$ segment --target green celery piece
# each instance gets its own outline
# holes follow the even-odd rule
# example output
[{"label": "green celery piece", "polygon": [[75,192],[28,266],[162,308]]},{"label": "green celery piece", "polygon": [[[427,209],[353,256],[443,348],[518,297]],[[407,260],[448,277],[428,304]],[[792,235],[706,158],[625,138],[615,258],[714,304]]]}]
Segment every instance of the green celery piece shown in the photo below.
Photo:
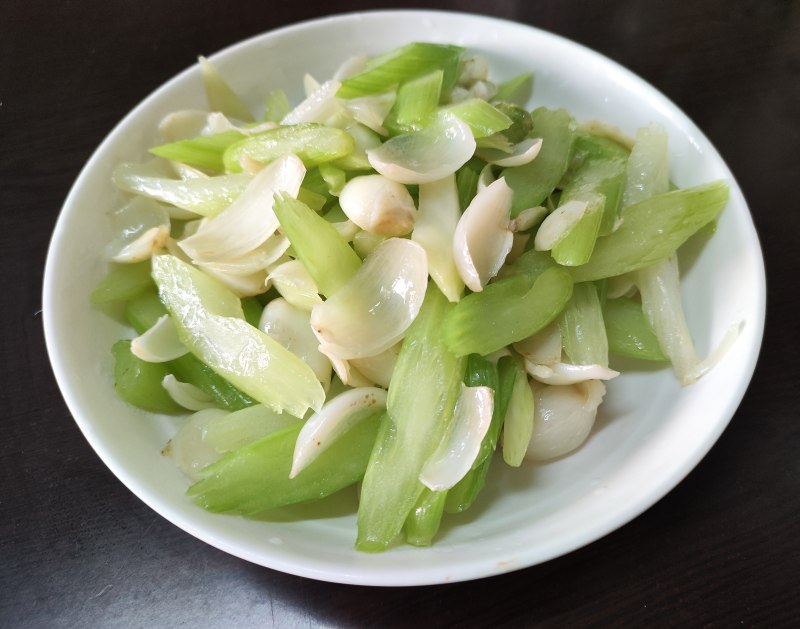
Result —
[{"label": "green celery piece", "polygon": [[623,208],[620,214],[622,222],[616,231],[598,239],[592,256],[586,264],[571,269],[574,282],[581,282],[611,277],[639,269],[664,259],[673,253],[691,236],[708,223],[716,219],[727,203],[729,192],[727,184],[721,180],[684,189],[658,194],[638,203]]},{"label": "green celery piece", "polygon": [[355,143],[354,148],[348,155],[332,161],[329,163],[346,171],[363,171],[372,169],[366,154],[367,150],[378,147],[382,143],[381,136],[361,123],[354,123],[346,126],[344,130],[352,137]]},{"label": "green celery piece", "polygon": [[263,309],[263,307],[256,297],[246,297],[241,299],[241,304],[245,320],[251,325],[255,327],[258,327]]},{"label": "green celery piece", "polygon": [[533,73],[522,73],[506,81],[502,82],[497,85],[497,92],[492,100],[494,102],[503,101],[523,106],[527,103],[531,95],[533,84]]},{"label": "green celery piece", "polygon": [[501,132],[504,137],[512,144],[518,143],[529,137],[533,128],[533,120],[531,114],[525,109],[514,104],[502,101],[494,101],[493,104],[497,109],[509,117],[512,123],[509,127]]},{"label": "green celery piece", "polygon": [[533,281],[524,273],[490,283],[482,292],[470,294],[461,299],[447,318],[443,327],[443,337],[449,349],[458,356],[474,353],[486,355],[531,335],[543,328],[559,314],[570,298],[572,291],[572,283],[569,272],[561,267],[554,266],[544,271]]},{"label": "green celery piece", "polygon": [[369,552],[382,552],[401,530],[409,514],[421,496],[424,487],[418,479],[422,468],[446,432],[461,386],[466,360],[455,356],[446,348],[441,338],[441,328],[445,317],[453,307],[432,282],[428,287],[421,310],[407,332],[393,374],[387,400],[388,420],[379,433],[362,485],[358,519],[357,550]]},{"label": "green celery piece", "polygon": [[486,359],[476,355],[470,355],[464,384],[468,386],[491,386],[495,391],[493,412],[491,424],[481,444],[481,448],[471,469],[448,493],[444,509],[449,513],[461,513],[472,505],[485,484],[489,469],[503,426],[517,374],[515,367],[516,363],[515,359],[508,356],[501,358],[496,366]]},{"label": "green celery piece", "polygon": [[365,70],[357,75],[345,79],[337,93],[337,97],[346,99],[382,93],[398,86],[405,82],[440,69],[443,73],[442,91],[446,93],[454,86],[458,76],[460,60],[464,48],[457,46],[415,42],[390,51],[370,60]]},{"label": "green celery piece", "polygon": [[263,118],[264,121],[279,123],[291,110],[291,106],[288,100],[286,93],[281,89],[276,89],[269,92],[265,100],[265,108]]},{"label": "green celery piece", "polygon": [[232,145],[240,141],[245,137],[237,131],[227,131],[222,133],[206,136],[202,136],[160,145],[149,149],[151,154],[167,159],[216,172],[223,172],[225,168],[223,157],[227,149]]},{"label": "green celery piece", "polygon": [[514,368],[516,373],[503,427],[503,459],[505,463],[513,467],[519,467],[523,462],[533,432],[533,417],[535,401],[525,370],[515,361]]},{"label": "green celery piece", "polygon": [[327,194],[338,197],[346,182],[346,175],[345,170],[326,161],[318,166],[318,171],[326,187]]},{"label": "green celery piece", "polygon": [[287,411],[297,417],[303,417],[309,408],[319,410],[325,400],[325,394],[311,367],[276,341],[244,320],[239,298],[222,285],[195,268],[173,256],[164,254],[153,258],[153,277],[159,289],[159,296],[171,315],[181,341],[193,354],[239,389],[277,412]]},{"label": "green celery piece", "polygon": [[454,115],[469,126],[476,139],[484,138],[506,130],[512,125],[512,119],[501,110],[484,100],[477,98],[473,98],[442,108],[437,115]]},{"label": "green celery piece", "polygon": [[631,151],[621,144],[607,137],[594,134],[590,132],[579,130],[576,136],[574,148],[576,157],[589,160],[605,160],[614,161],[620,159],[626,162]]},{"label": "green celery piece", "polygon": [[425,487],[419,499],[406,520],[404,527],[406,542],[413,545],[426,547],[431,545],[432,541],[439,529],[448,492],[444,491],[435,491]]},{"label": "green celery piece", "polygon": [[327,195],[321,194],[302,186],[298,192],[297,199],[315,212],[320,212],[326,204],[328,200]]},{"label": "green celery piece", "polygon": [[169,372],[168,368],[162,363],[152,363],[141,360],[132,353],[130,340],[119,340],[112,347],[112,354],[114,358],[114,369],[115,389],[120,398],[133,405],[148,411],[159,413],[181,413],[186,411],[174,401],[160,383]]},{"label": "green celery piece", "polygon": [[[551,254],[554,260],[564,266],[578,266],[587,262],[590,258],[598,237],[600,227],[604,217],[605,196],[595,193],[581,194],[581,200],[587,203],[586,213],[580,219],[551,250]],[[564,195],[562,193],[559,204],[564,204]]]},{"label": "green celery piece", "polygon": [[[239,410],[255,404],[255,400],[240,391],[226,380],[217,374],[192,354],[186,354],[165,364],[167,368],[179,381],[193,384],[213,398],[217,405],[227,410]],[[148,291],[128,301],[125,308],[125,318],[138,334],[142,334],[156,323],[158,318],[168,313],[166,309],[156,293]]]},{"label": "green celery piece", "polygon": [[482,169],[483,162],[477,158],[472,158],[456,172],[456,183],[458,192],[459,204],[462,212],[467,208],[477,192],[477,186],[481,169]]},{"label": "green celery piece", "polygon": [[230,145],[223,154],[223,162],[227,172],[240,172],[242,168],[240,161],[244,156],[265,164],[289,153],[294,154],[301,159],[307,168],[326,162],[345,157],[351,153],[355,145],[353,138],[344,130],[315,123],[302,123],[297,125],[281,126],[250,136]]},{"label": "green celery piece", "polygon": [[303,264],[322,295],[329,297],[339,288],[349,281],[361,265],[361,260],[356,253],[329,222],[300,201],[287,196],[276,197],[273,209],[297,257]]},{"label": "green celery piece", "polygon": [[661,348],[657,338],[646,318],[639,303],[627,298],[608,299],[603,309],[604,322],[608,340],[609,351],[617,355],[643,360],[656,361],[667,361],[668,359]]},{"label": "green celery piece", "polygon": [[237,119],[243,122],[253,122],[254,118],[248,108],[238,95],[234,92],[221,75],[215,66],[202,56],[198,59],[202,75],[204,87],[211,110],[220,112],[229,117]]},{"label": "green celery piece", "polygon": [[333,443],[293,479],[289,478],[295,444],[302,426],[301,422],[268,435],[229,454],[202,470],[204,478],[190,487],[187,493],[197,504],[212,512],[238,514],[248,516],[258,515],[275,508],[323,498],[358,482],[363,477],[380,422],[377,414],[360,422]]},{"label": "green celery piece", "polygon": [[622,206],[625,207],[642,201],[654,195],[669,191],[669,170],[668,137],[664,128],[654,123],[638,130],[634,144],[627,162],[625,184],[622,196]]},{"label": "green celery piece", "polygon": [[214,418],[204,427],[202,437],[203,443],[219,452],[225,453],[233,451],[252,443],[268,435],[299,423],[303,424],[303,420],[286,414],[277,414],[264,405],[257,404],[252,406]]},{"label": "green celery piece", "polygon": [[396,99],[392,108],[382,124],[394,134],[408,132],[421,129],[436,109],[439,103],[444,74],[440,68],[429,73],[404,83],[398,88]]},{"label": "green celery piece", "polygon": [[604,323],[602,308],[595,285],[590,282],[582,282],[574,285],[571,299],[558,318],[558,323],[561,334],[563,348],[572,363],[578,365],[587,365],[596,364],[608,367],[608,340]]},{"label": "green celery piece", "polygon": [[563,109],[553,110],[538,108],[532,112],[533,126],[533,136],[543,138],[541,150],[536,159],[525,165],[503,169],[502,174],[514,192],[512,207],[512,218],[522,210],[541,205],[557,186],[566,172],[570,164],[575,136],[575,123],[571,115]]},{"label": "green celery piece", "polygon": [[97,305],[115,302],[126,301],[154,286],[150,272],[150,260],[132,264],[115,265],[103,279],[98,284],[90,296],[90,304]]}]

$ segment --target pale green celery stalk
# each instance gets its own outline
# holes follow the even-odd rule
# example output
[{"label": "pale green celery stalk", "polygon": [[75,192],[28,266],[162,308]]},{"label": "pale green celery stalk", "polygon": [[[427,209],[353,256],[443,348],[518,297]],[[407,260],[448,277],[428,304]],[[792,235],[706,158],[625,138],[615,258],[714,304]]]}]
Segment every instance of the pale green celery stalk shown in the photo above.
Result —
[{"label": "pale green celery stalk", "polygon": [[273,209],[297,257],[303,264],[322,295],[329,297],[349,280],[361,266],[361,261],[356,253],[329,222],[300,201],[287,196],[276,197]]},{"label": "pale green celery stalk", "polygon": [[523,461],[532,436],[535,401],[525,370],[515,361],[514,366],[516,374],[503,428],[503,460],[512,467],[519,467]]},{"label": "pale green celery stalk", "polygon": [[511,118],[496,107],[484,100],[476,98],[472,98],[443,108],[439,111],[439,115],[453,114],[468,125],[476,139],[487,137],[508,129],[512,124]]},{"label": "pale green celery stalk", "polygon": [[291,106],[288,100],[286,93],[281,89],[277,89],[269,92],[265,100],[265,108],[263,118],[264,121],[279,123],[291,110]]},{"label": "pale green celery stalk", "polygon": [[343,169],[327,162],[318,165],[318,171],[327,188],[327,194],[338,197],[346,182],[346,174]]},{"label": "pale green celery stalk", "polygon": [[366,69],[357,75],[345,79],[337,93],[338,98],[352,98],[381,93],[425,74],[438,70],[443,72],[442,92],[447,92],[454,86],[458,76],[460,57],[465,49],[457,46],[426,43],[412,43],[383,54],[370,60]]},{"label": "pale green celery stalk", "polygon": [[493,102],[495,107],[510,118],[512,123],[509,127],[500,133],[509,143],[514,144],[518,143],[529,137],[533,128],[533,120],[530,112],[523,108],[514,104],[505,102]]},{"label": "pale green celery stalk", "polygon": [[301,422],[268,435],[229,454],[202,470],[204,478],[190,487],[187,493],[195,502],[209,511],[253,516],[275,508],[323,498],[358,482],[363,476],[380,423],[380,414],[360,422],[333,443],[294,478],[289,478],[296,439],[302,426]]},{"label": "pale green celery stalk", "polygon": [[303,420],[284,413],[279,415],[264,405],[258,404],[245,409],[240,410],[221,416],[210,421],[203,430],[202,439],[203,443],[219,452],[225,453],[234,451],[268,435],[303,422]]},{"label": "pale green celery stalk", "polygon": [[416,504],[408,516],[404,525],[405,539],[407,543],[418,546],[430,546],[439,529],[448,492],[444,491],[437,491],[424,487],[422,492]]},{"label": "pale green celery stalk", "polygon": [[115,265],[103,279],[98,284],[90,296],[90,304],[97,305],[115,302],[126,301],[154,286],[150,272],[150,260],[133,264]]},{"label": "pale green celery stalk", "polygon": [[345,221],[349,220],[347,216],[341,208],[341,206],[337,203],[335,203],[324,213],[323,218],[329,223],[336,223]]},{"label": "pale green celery stalk", "polygon": [[622,204],[623,208],[649,198],[654,195],[663,193],[669,190],[668,138],[665,129],[656,123],[638,130],[636,136],[635,142],[627,162],[625,187],[622,196]]},{"label": "pale green celery stalk", "polygon": [[424,487],[419,480],[421,469],[446,432],[461,386],[466,360],[455,356],[445,347],[441,337],[442,322],[453,307],[435,285],[431,284],[427,289],[422,308],[406,334],[392,377],[387,400],[388,420],[379,434],[363,481],[358,516],[358,534],[356,546],[360,551],[377,552],[384,551],[401,530],[409,514],[421,496]]},{"label": "pale green celery stalk", "polygon": [[295,125],[277,127],[248,137],[229,146],[224,152],[223,161],[227,172],[238,172],[242,170],[241,159],[247,157],[257,162],[266,164],[284,155],[291,153],[299,157],[307,168],[344,157],[351,153],[355,145],[353,138],[344,130],[315,123],[303,123]]},{"label": "pale green celery stalk", "polygon": [[574,282],[580,282],[601,279],[644,268],[668,257],[693,234],[718,216],[728,201],[728,185],[723,181],[717,181],[689,188],[667,192],[623,208],[620,214],[621,224],[614,232],[598,239],[589,263],[571,269]]},{"label": "pale green celery stalk", "polygon": [[603,315],[608,341],[609,351],[617,355],[643,360],[658,361],[668,360],[659,343],[642,310],[641,304],[627,298],[607,299],[603,309]]},{"label": "pale green celery stalk", "polygon": [[467,372],[464,381],[467,386],[490,386],[495,391],[493,412],[490,427],[482,442],[481,447],[471,469],[448,493],[444,510],[452,513],[462,512],[470,507],[485,484],[489,469],[504,423],[516,375],[514,358],[506,356],[500,359],[496,365],[490,361],[478,355],[471,355],[468,360]]},{"label": "pale green celery stalk", "polygon": [[514,192],[512,207],[512,218],[522,210],[541,205],[544,201],[555,189],[568,169],[572,155],[576,125],[570,114],[563,109],[553,110],[538,108],[532,112],[533,128],[532,135],[543,139],[541,150],[536,159],[525,165],[503,169],[502,174]]},{"label": "pale green celery stalk", "polygon": [[297,200],[303,203],[315,212],[318,212],[323,209],[328,200],[326,195],[317,193],[313,190],[303,187],[298,191]]},{"label": "pale green celery stalk", "polygon": [[608,341],[605,328],[602,309],[595,285],[590,282],[582,282],[574,285],[571,299],[558,318],[558,323],[561,334],[563,348],[572,363],[578,365],[597,365],[608,366]]},{"label": "pale green celery stalk", "polygon": [[456,172],[456,182],[458,193],[459,205],[462,212],[467,208],[477,192],[477,188],[480,172],[483,166],[483,162],[477,158],[472,158]]},{"label": "pale green celery stalk", "polygon": [[468,295],[462,299],[448,316],[443,327],[443,337],[449,349],[457,355],[477,354],[486,355],[528,337],[543,328],[559,314],[570,298],[572,291],[572,282],[569,272],[562,267],[554,266],[542,272],[535,280],[523,273],[491,283],[481,292]]},{"label": "pale green celery stalk", "polygon": [[530,98],[532,90],[534,77],[532,73],[522,73],[506,81],[497,84],[497,92],[492,100],[494,102],[504,101],[524,106]]},{"label": "pale green celery stalk", "polygon": [[244,320],[239,298],[222,285],[192,266],[171,255],[160,255],[153,258],[153,278],[159,290],[159,296],[170,314],[182,343],[204,363],[239,389],[277,412],[287,411],[297,417],[303,417],[309,408],[320,410],[325,398],[325,393],[311,368],[304,362],[277,342]]},{"label": "pale green celery stalk", "polygon": [[383,124],[388,129],[393,133],[404,133],[420,129],[437,108],[440,98],[443,79],[443,73],[440,68],[430,73],[404,83],[398,88],[395,102]]},{"label": "pale green celery stalk", "polygon": [[[586,263],[590,258],[597,240],[604,214],[605,199],[604,195],[593,193],[582,193],[579,200],[587,203],[586,212],[580,219],[551,250],[552,258],[561,265],[574,267]],[[565,203],[563,193],[560,198],[559,205]]]},{"label": "pale green celery stalk", "polygon": [[354,123],[343,128],[353,139],[355,144],[353,150],[348,155],[329,162],[335,166],[341,168],[346,171],[363,171],[372,169],[366,154],[367,150],[378,147],[382,143],[381,136],[374,131],[359,123]]},{"label": "pale green celery stalk", "polygon": [[223,157],[225,150],[231,145],[241,140],[245,136],[237,131],[227,131],[222,133],[206,136],[200,136],[157,146],[149,149],[150,153],[154,155],[193,166],[217,172],[223,172],[225,168]]},{"label": "pale green celery stalk", "polygon": [[220,112],[229,117],[237,119],[243,122],[253,122],[254,118],[246,105],[242,100],[231,88],[223,78],[215,66],[204,57],[200,56],[198,59],[201,70],[205,91],[211,110]]}]

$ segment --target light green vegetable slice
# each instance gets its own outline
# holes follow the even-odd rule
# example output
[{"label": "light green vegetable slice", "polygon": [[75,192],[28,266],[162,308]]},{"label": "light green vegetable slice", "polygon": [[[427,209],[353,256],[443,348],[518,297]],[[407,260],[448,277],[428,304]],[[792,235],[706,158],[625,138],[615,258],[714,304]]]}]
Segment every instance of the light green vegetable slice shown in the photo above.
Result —
[{"label": "light green vegetable slice", "polygon": [[131,353],[131,342],[127,340],[121,340],[112,345],[112,354],[114,358],[114,371],[115,389],[120,398],[133,405],[146,410],[157,413],[182,413],[186,410],[178,405],[161,385],[162,380],[169,372],[168,367],[162,363],[152,363],[143,361]]},{"label": "light green vegetable slice", "polygon": [[609,351],[615,354],[632,358],[655,361],[663,361],[668,360],[660,346],[657,338],[648,323],[639,303],[627,298],[607,299],[603,309],[603,317],[608,340]]},{"label": "light green vegetable slice", "polygon": [[519,105],[525,105],[529,99],[532,90],[534,77],[530,72],[520,74],[506,81],[502,82],[497,85],[497,91],[493,99],[493,102],[505,101]]},{"label": "light green vegetable slice", "polygon": [[430,546],[439,529],[447,496],[448,491],[434,491],[425,487],[416,504],[409,514],[404,527],[406,542],[416,546]]},{"label": "light green vegetable slice", "polygon": [[305,363],[268,336],[244,321],[239,299],[224,287],[198,270],[170,255],[161,255],[153,259],[153,277],[159,289],[160,298],[172,316],[180,339],[198,358],[237,387],[257,400],[279,412],[287,411],[297,417],[302,417],[310,407],[318,411],[324,401],[325,394],[312,369]]},{"label": "light green vegetable slice", "polygon": [[244,136],[236,131],[227,131],[222,133],[206,136],[200,136],[152,147],[149,152],[154,155],[193,166],[217,172],[223,172],[225,168],[223,156],[229,146],[242,140]]},{"label": "light green vegetable slice", "polygon": [[440,115],[455,115],[469,126],[476,139],[487,137],[508,129],[512,124],[512,119],[499,109],[486,101],[478,98],[472,98],[443,108]]},{"label": "light green vegetable slice", "polygon": [[91,305],[97,305],[115,302],[126,301],[154,286],[150,272],[150,259],[139,263],[117,265],[100,281],[90,296]]},{"label": "light green vegetable slice", "polygon": [[425,301],[416,319],[407,332],[391,381],[387,405],[388,419],[378,435],[362,486],[358,518],[357,549],[369,552],[384,551],[399,532],[422,493],[424,486],[417,480],[422,467],[441,439],[450,420],[461,385],[466,361],[455,356],[446,348],[441,339],[441,327],[445,316],[453,307],[435,286],[431,285],[427,289]]},{"label": "light green vegetable slice", "polygon": [[443,71],[439,69],[403,84],[397,89],[397,96],[393,106],[384,122],[385,127],[395,133],[407,132],[420,129],[435,111],[439,103],[443,79]]},{"label": "light green vegetable slice", "polygon": [[578,365],[595,365],[608,366],[608,343],[601,305],[595,285],[590,282],[582,282],[574,285],[571,299],[559,317],[558,322],[564,350],[572,363]]},{"label": "light green vegetable slice", "polygon": [[244,122],[253,122],[253,116],[243,101],[231,88],[223,78],[215,66],[204,57],[200,56],[198,59],[202,75],[204,86],[209,104],[212,111],[219,111],[226,115],[240,120]]},{"label": "light green vegetable slice", "polygon": [[503,426],[503,459],[505,463],[513,467],[519,467],[523,462],[533,431],[534,396],[525,371],[515,361],[514,365],[515,375],[513,386]]}]

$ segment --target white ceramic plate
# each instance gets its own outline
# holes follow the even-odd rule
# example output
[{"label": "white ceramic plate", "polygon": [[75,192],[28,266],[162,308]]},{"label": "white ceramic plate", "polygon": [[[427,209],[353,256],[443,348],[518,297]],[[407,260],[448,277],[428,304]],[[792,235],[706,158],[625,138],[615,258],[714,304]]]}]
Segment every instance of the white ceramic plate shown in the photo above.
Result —
[{"label": "white ceramic plate", "polygon": [[762,257],[748,208],[729,169],[699,129],[661,93],[614,62],[579,45],[531,27],[475,15],[410,11],[344,15],[284,28],[240,43],[211,57],[232,86],[254,104],[261,103],[268,90],[282,86],[296,102],[301,96],[303,72],[326,79],[347,56],[363,52],[374,54],[413,40],[460,44],[489,58],[492,78],[503,80],[525,71],[535,71],[533,106],[566,107],[579,120],[600,119],[629,132],[654,120],[666,126],[671,142],[671,178],[682,187],[722,178],[729,182],[732,196],[713,237],[686,274],[684,292],[688,318],[700,352],[708,352],[733,322],[744,322],[741,335],[722,363],[699,383],[682,390],[669,370],[628,372],[610,384],[604,410],[589,441],[577,453],[548,465],[511,470],[499,462],[493,468],[488,488],[470,512],[449,518],[432,549],[398,546],[380,555],[359,554],[353,550],[356,528],[351,494],[331,503],[331,513],[312,508],[281,514],[265,522],[208,514],[183,497],[188,482],[159,452],[176,428],[177,419],[147,415],[122,403],[113,392],[110,345],[130,332],[89,306],[89,293],[107,270],[101,251],[111,235],[103,213],[118,206],[121,200],[111,184],[111,171],[118,162],[139,159],[156,138],[154,129],[164,114],[179,108],[206,107],[199,69],[192,66],[149,96],[110,133],[84,168],[67,199],[54,232],[46,268],[43,299],[46,338],[54,372],[72,414],[93,448],[121,481],[154,510],[189,533],[229,553],[273,569],[322,580],[366,585],[418,585],[473,579],[534,565],[581,547],[616,529],[652,505],[683,479],[712,446],[735,412],[754,370],[764,325],[765,283]]}]

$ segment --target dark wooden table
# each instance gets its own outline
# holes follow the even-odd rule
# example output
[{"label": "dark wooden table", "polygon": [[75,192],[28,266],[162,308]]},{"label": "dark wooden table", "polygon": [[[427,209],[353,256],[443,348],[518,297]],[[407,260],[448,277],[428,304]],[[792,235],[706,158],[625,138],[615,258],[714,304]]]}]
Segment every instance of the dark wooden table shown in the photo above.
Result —
[{"label": "dark wooden table", "polygon": [[800,3],[774,0],[701,0],[671,3],[625,0],[607,2],[559,1],[445,2],[437,8],[483,12],[535,25],[574,39],[621,62],[665,92],[706,132],[733,170],[748,199],[765,251],[769,284],[767,328],[761,359],[748,392],[726,432],[702,463],[667,497],[622,529],[572,554],[529,569],[475,582],[418,588],[379,589],[321,583],[260,568],[205,545],[158,516],[130,493],[101,463],[72,421],[54,381],[44,347],[40,309],[41,279],[49,236],[65,196],[83,164],[111,127],[148,93],[202,54],[209,54],[243,38],[293,22],[336,12],[391,6],[380,2],[158,2],[5,0],[0,15],[0,288],[3,322],[0,339],[0,627],[496,626],[797,626],[800,622],[800,421],[799,368],[800,250]]}]

